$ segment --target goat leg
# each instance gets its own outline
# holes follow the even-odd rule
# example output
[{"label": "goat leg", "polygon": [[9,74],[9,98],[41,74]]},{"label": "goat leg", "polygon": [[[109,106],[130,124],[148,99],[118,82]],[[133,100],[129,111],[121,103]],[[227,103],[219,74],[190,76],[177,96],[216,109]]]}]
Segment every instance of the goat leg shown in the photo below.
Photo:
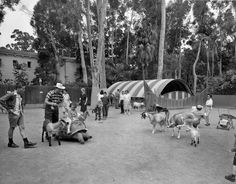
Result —
[{"label": "goat leg", "polygon": [[49,146],[52,146],[51,141],[51,137],[49,136],[48,138]]}]

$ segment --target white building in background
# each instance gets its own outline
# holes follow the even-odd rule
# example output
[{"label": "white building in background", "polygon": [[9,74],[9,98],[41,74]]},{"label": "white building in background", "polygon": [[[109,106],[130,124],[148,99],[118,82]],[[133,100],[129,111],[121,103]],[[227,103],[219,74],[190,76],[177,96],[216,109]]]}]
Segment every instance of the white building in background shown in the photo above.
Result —
[{"label": "white building in background", "polygon": [[65,57],[65,56],[62,58],[63,62],[64,60],[63,65],[60,65],[59,78],[60,81],[64,84],[71,83],[75,82],[75,74],[77,70],[78,66],[78,64],[76,62],[76,58],[74,57]]},{"label": "white building in background", "polygon": [[[33,52],[18,51],[5,49],[6,48],[0,48],[0,70],[2,75],[2,79],[3,81],[6,79],[10,79],[14,80],[15,78],[13,73],[14,65],[17,64],[21,64],[25,63],[26,65],[26,72],[28,76],[29,82],[31,82],[35,77],[34,73],[36,68],[37,66],[38,68],[38,54]],[[62,57],[63,62],[64,60],[63,65],[60,65],[59,75],[59,79],[63,84],[75,82],[75,74],[79,65],[76,62],[76,58],[74,57]]]},{"label": "white building in background", "polygon": [[13,73],[14,65],[17,64],[21,64],[25,63],[26,65],[26,72],[28,76],[29,82],[31,82],[33,78],[35,78],[34,72],[36,67],[38,66],[38,54],[33,52],[18,51],[5,49],[6,48],[0,48],[0,70],[2,75],[2,79],[3,81],[6,79],[10,79],[14,80],[15,78]]}]

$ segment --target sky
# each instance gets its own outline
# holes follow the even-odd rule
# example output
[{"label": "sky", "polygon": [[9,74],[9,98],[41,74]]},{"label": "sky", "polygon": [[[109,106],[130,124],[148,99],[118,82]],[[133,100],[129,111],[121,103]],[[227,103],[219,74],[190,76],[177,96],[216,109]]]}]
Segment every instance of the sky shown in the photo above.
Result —
[{"label": "sky", "polygon": [[26,6],[28,10],[32,12],[33,12],[33,8],[39,0],[21,0],[19,4],[15,7],[15,11],[12,11],[8,9],[6,9],[6,14],[4,18],[4,22],[1,23],[0,28],[1,35],[0,36],[0,47],[4,46],[4,48],[7,44],[12,43],[15,41],[9,37],[11,36],[11,35],[14,29],[19,29],[20,31],[27,32],[31,35],[35,34],[34,33],[32,26],[30,25],[30,21],[31,17],[29,14],[25,13],[22,11],[22,7]]}]

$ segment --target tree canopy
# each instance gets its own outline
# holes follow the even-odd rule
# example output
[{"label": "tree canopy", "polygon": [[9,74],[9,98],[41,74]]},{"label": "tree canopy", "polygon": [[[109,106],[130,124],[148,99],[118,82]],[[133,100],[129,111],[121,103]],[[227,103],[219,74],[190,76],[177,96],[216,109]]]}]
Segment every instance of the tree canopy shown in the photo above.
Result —
[{"label": "tree canopy", "polygon": [[[58,63],[62,64],[61,56],[76,56],[76,60],[78,64],[78,69],[76,73],[76,82],[84,82],[91,86],[97,78],[100,87],[109,86],[117,81],[128,80],[153,79],[157,78],[158,69],[161,69],[161,78],[180,78],[184,80],[193,88],[195,92],[199,92],[208,87],[211,92],[219,94],[223,93],[232,94],[236,93],[233,87],[235,81],[236,61],[236,10],[235,12],[236,4],[233,0],[224,1],[206,0],[199,1],[187,0],[173,0],[166,4],[164,11],[165,17],[164,44],[159,44],[163,37],[163,33],[160,34],[163,27],[163,4],[164,0],[112,0],[108,1],[104,0],[91,1],[87,0],[78,1],[74,0],[39,0],[34,9],[31,24],[35,30],[38,38],[33,39],[30,35],[19,30],[15,30],[12,35],[16,42],[15,44],[9,44],[7,48],[27,50],[34,49],[38,51],[40,57],[39,61],[40,65],[36,72],[36,76],[42,78],[45,84],[49,84],[56,80],[55,77],[57,71],[55,69]],[[50,73],[50,77],[45,79],[46,72]],[[163,68],[159,63],[163,61]],[[159,51],[162,46],[163,53]],[[11,8],[14,3],[9,5]],[[4,7],[9,6],[5,3]]]}]

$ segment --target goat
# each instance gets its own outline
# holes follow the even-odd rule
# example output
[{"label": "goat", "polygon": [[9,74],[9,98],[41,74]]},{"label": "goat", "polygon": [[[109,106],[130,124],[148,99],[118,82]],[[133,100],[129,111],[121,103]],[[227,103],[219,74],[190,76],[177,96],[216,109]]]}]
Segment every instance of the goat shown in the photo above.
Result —
[{"label": "goat", "polygon": [[46,133],[46,139],[48,140],[49,144],[49,146],[52,146],[51,140],[52,136],[55,136],[56,140],[57,138],[58,144],[59,145],[61,145],[60,138],[58,134],[59,128],[62,124],[64,126],[66,123],[66,121],[62,119],[60,120],[56,123],[52,123],[50,120],[46,119],[45,119],[43,123],[42,132],[42,142],[44,142],[44,133]]},{"label": "goat", "polygon": [[194,124],[190,129],[191,141],[191,145],[194,145],[196,148],[197,144],[201,143],[200,142],[200,135],[198,126],[194,126]]},{"label": "goat", "polygon": [[179,129],[178,130],[178,133],[177,138],[180,139],[180,131],[182,127],[187,127],[187,130],[185,131],[189,131],[193,125],[196,126],[198,126],[200,124],[200,120],[203,118],[205,118],[205,115],[202,113],[197,111],[195,112],[183,112],[177,113],[172,116],[169,121],[169,125],[166,127],[171,128],[173,128],[172,135],[173,137],[175,133],[175,128]]},{"label": "goat", "polygon": [[137,107],[138,110],[144,107],[145,106],[144,102],[133,102],[133,108],[136,109]]},{"label": "goat", "polygon": [[143,112],[141,115],[141,116],[144,120],[147,116],[149,118],[150,122],[153,126],[152,134],[154,134],[156,132],[157,128],[157,124],[159,124],[161,128],[161,131],[164,131],[165,129],[165,125],[166,127],[168,123],[169,111],[168,110],[164,112],[166,113],[156,113],[152,114],[147,112]]}]

